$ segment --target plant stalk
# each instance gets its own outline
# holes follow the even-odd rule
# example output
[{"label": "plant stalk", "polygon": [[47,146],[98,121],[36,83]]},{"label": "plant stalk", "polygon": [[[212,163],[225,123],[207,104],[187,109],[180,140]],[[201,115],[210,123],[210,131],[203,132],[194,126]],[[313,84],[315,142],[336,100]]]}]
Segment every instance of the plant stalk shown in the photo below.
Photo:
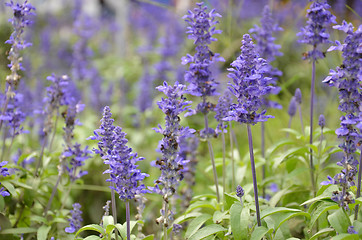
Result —
[{"label": "plant stalk", "polygon": [[[357,189],[356,198],[359,198],[361,195],[361,184],[362,172],[361,168],[362,164],[362,149],[360,155],[359,167],[358,176]],[[357,220],[358,216],[359,209],[359,205],[357,204],[355,207],[355,213],[354,220]]]},{"label": "plant stalk", "polygon": [[[112,210],[112,215],[114,219],[114,223],[116,226],[117,222],[117,212],[116,207],[115,194],[114,190],[115,184],[113,183],[111,183],[112,188],[111,189],[111,194]],[[116,228],[115,231],[115,239],[118,240],[118,232]]]},{"label": "plant stalk", "polygon": [[130,230],[130,207],[129,200],[125,202],[126,208],[126,216],[127,232],[127,240],[130,240],[131,239],[130,236],[131,235]]},{"label": "plant stalk", "polygon": [[222,143],[223,159],[223,189],[222,200],[223,204],[222,207],[222,211],[224,211],[224,205],[225,197],[224,197],[226,189],[226,161],[225,157],[226,153],[224,152],[226,152],[225,147],[225,138],[224,129],[222,129],[222,134],[221,132],[222,139]]},{"label": "plant stalk", "polygon": [[[315,84],[316,66],[316,62],[314,59],[312,62],[312,73],[311,92],[310,111],[310,140],[309,142],[311,146],[313,143],[313,116],[314,110],[313,112],[314,106],[315,88]],[[314,178],[314,174],[313,155],[313,151],[311,147],[310,149],[310,170],[311,180],[313,191],[314,196],[316,196],[316,190]]]},{"label": "plant stalk", "polygon": [[305,135],[304,128],[303,119],[301,106],[302,105],[298,104],[298,109],[300,118],[301,126],[301,130],[303,135]]},{"label": "plant stalk", "polygon": [[[207,138],[207,142],[209,151],[212,164],[214,179],[214,183],[216,188],[217,202],[220,203],[220,196],[219,192],[218,179],[215,162],[214,155],[211,143],[208,137]],[[205,126],[205,130],[208,131],[208,119],[206,114],[204,114]]]},{"label": "plant stalk", "polygon": [[233,122],[229,121],[229,130],[230,140],[231,154],[232,170],[232,187],[233,191],[235,188],[235,181],[236,183],[235,176],[235,163],[234,154],[233,137],[233,132],[232,123]]},{"label": "plant stalk", "polygon": [[168,239],[167,234],[168,218],[168,205],[167,201],[164,201],[164,212],[165,210],[164,217],[164,221],[163,228],[164,238],[162,239],[166,240]]},{"label": "plant stalk", "polygon": [[249,145],[249,149],[251,165],[253,182],[254,188],[254,193],[256,209],[257,222],[258,226],[261,226],[260,214],[258,196],[258,192],[256,174],[255,165],[253,149],[253,145],[252,134],[250,124],[247,124],[248,139]]},{"label": "plant stalk", "polygon": [[[261,122],[261,153],[262,157],[265,162],[262,166],[262,181],[264,181],[266,177],[266,169],[265,152],[265,123],[263,122]],[[265,200],[265,184],[263,184],[262,192],[262,196]]]}]

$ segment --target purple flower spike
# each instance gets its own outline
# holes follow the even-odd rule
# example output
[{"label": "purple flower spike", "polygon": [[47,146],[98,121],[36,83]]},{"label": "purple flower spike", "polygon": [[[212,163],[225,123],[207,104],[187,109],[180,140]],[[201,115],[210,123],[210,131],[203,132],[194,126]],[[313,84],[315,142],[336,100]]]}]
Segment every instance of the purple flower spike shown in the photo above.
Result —
[{"label": "purple flower spike", "polygon": [[294,97],[295,95],[296,101],[299,105],[300,104],[302,103],[302,94],[300,89],[298,87],[295,91]]},{"label": "purple flower spike", "polygon": [[244,197],[244,190],[239,184],[236,189],[236,196],[237,196],[241,198],[243,195]]},{"label": "purple flower spike", "polygon": [[220,97],[217,104],[214,109],[216,114],[215,115],[215,119],[219,122],[217,128],[216,127],[216,132],[218,133],[222,131],[226,131],[227,126],[228,126],[223,119],[226,117],[229,111],[230,107],[232,103],[232,98],[231,94],[229,90],[226,90],[223,96]]},{"label": "purple flower spike", "polygon": [[362,94],[360,90],[360,81],[362,74],[361,50],[362,34],[362,24],[355,32],[353,25],[343,21],[342,25],[338,25],[333,28],[343,31],[347,34],[343,44],[337,42],[337,47],[332,49],[342,50],[343,63],[342,66],[330,71],[330,75],[323,82],[335,87],[339,90],[339,94],[340,104],[338,109],[345,114],[339,119],[341,120],[340,127],[335,132],[342,141],[339,147],[343,150],[344,154],[343,158],[336,164],[345,168],[333,178],[334,182],[330,180],[330,184],[336,184],[341,186],[342,190],[335,193],[331,200],[338,202],[341,207],[348,209],[348,204],[355,202],[352,196],[348,191],[350,187],[355,185],[355,176],[357,173],[357,167],[358,163],[354,153],[356,152],[358,143],[361,141],[361,137],[358,133],[357,129],[360,122],[360,104],[362,101]]},{"label": "purple flower spike", "polygon": [[[0,176],[5,177],[10,175],[9,170],[8,172],[8,168],[4,167],[8,162],[7,161],[3,161],[1,162],[0,163]],[[5,187],[1,187],[0,190],[0,195],[4,197],[6,196],[10,196],[9,192],[8,192],[3,188]]]},{"label": "purple flower spike", "polygon": [[83,149],[81,149],[81,145],[79,144],[75,144],[74,146],[70,147],[66,150],[63,152],[63,156],[70,159],[69,162],[68,166],[66,166],[66,168],[69,174],[71,182],[72,181],[73,182],[78,179],[87,174],[88,173],[87,171],[79,170],[78,169],[84,165],[85,160],[89,159],[90,157],[91,151],[89,151],[87,146]]},{"label": "purple flower spike", "polygon": [[34,11],[35,9],[27,0],[22,4],[18,3],[14,3],[12,0],[5,5],[12,8],[14,14],[13,18],[9,19],[9,22],[13,25],[14,31],[10,37],[5,43],[13,45],[10,50],[8,58],[10,62],[9,66],[12,73],[6,79],[7,83],[12,87],[16,87],[17,84],[20,77],[17,72],[23,69],[21,63],[22,59],[20,53],[20,51],[32,45],[31,43],[25,41],[23,37],[24,29],[32,23],[29,16],[35,15]]},{"label": "purple flower spike", "polygon": [[302,27],[300,32],[296,35],[300,37],[299,42],[311,45],[313,46],[313,50],[309,51],[304,57],[304,59],[311,59],[316,60],[320,58],[324,58],[324,53],[317,49],[318,45],[326,43],[332,43],[329,39],[329,35],[327,32],[326,27],[333,23],[337,23],[335,22],[336,17],[329,12],[328,10],[330,7],[326,0],[311,0],[312,2],[309,9],[307,11],[307,15],[306,15],[308,19],[307,24],[303,29]]},{"label": "purple flower spike", "polygon": [[87,139],[98,140],[98,149],[92,149],[95,153],[100,155],[104,161],[110,167],[103,173],[109,173],[110,178],[106,181],[114,183],[114,187],[111,184],[110,188],[115,190],[119,194],[119,198],[123,201],[127,201],[135,198],[136,195],[147,192],[145,186],[142,182],[149,174],[142,173],[137,167],[136,162],[143,160],[143,158],[137,156],[137,153],[132,153],[132,149],[127,146],[128,141],[126,138],[126,133],[122,132],[122,128],[118,126],[113,126],[114,120],[111,118],[112,114],[109,107],[107,105],[104,110],[100,128],[94,131],[95,136],[92,136]]},{"label": "purple flower spike", "polygon": [[189,34],[189,39],[193,39],[196,46],[195,48],[196,52],[194,56],[187,54],[187,56],[182,58],[182,64],[190,64],[190,68],[185,75],[185,80],[190,83],[188,87],[188,93],[189,93],[195,96],[199,96],[203,97],[203,101],[197,108],[199,112],[207,113],[210,109],[210,104],[206,103],[205,97],[210,96],[217,95],[216,88],[218,83],[213,79],[210,68],[210,65],[218,61],[225,61],[218,53],[213,53],[208,46],[212,42],[218,39],[212,38],[213,34],[217,34],[221,33],[221,30],[216,30],[214,26],[219,22],[215,19],[222,16],[220,14],[216,13],[214,9],[207,13],[207,7],[202,5],[204,3],[197,3],[198,7],[194,9],[194,12],[189,10],[188,15],[184,16],[184,17],[189,25],[187,33]]},{"label": "purple flower spike", "polygon": [[79,203],[75,203],[71,206],[73,206],[73,210],[70,211],[71,215],[72,214],[71,218],[68,219],[70,226],[66,228],[65,227],[65,232],[69,233],[73,233],[78,231],[81,227],[81,225],[83,221],[82,216],[81,218],[82,211],[80,210],[81,206]]},{"label": "purple flower spike", "polygon": [[259,57],[251,38],[248,34],[245,34],[242,41],[241,54],[235,61],[231,63],[232,68],[228,69],[229,72],[228,77],[232,79],[234,83],[230,83],[229,90],[236,96],[238,103],[236,104],[232,104],[229,112],[229,116],[223,119],[225,121],[229,121],[233,120],[241,123],[245,123],[254,125],[258,122],[265,121],[273,116],[265,115],[266,111],[265,110],[260,113],[257,113],[262,104],[262,97],[272,91],[274,87],[269,85],[270,78],[264,76],[268,69],[266,60]]},{"label": "purple flower spike", "polygon": [[325,118],[323,114],[322,113],[319,117],[318,125],[322,128],[326,127],[325,126]]}]

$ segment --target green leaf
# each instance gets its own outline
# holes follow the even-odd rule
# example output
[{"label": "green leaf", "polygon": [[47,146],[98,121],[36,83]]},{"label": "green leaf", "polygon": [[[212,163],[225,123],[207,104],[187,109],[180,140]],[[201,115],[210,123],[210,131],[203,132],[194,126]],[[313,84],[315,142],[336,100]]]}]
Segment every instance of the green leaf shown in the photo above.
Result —
[{"label": "green leaf", "polygon": [[113,216],[103,216],[102,218],[103,224],[103,228],[105,228],[109,225],[113,225],[114,223],[114,221]]},{"label": "green leaf", "polygon": [[90,235],[92,236],[89,236],[83,239],[86,240],[98,240],[103,238],[99,238],[101,237],[94,235]]},{"label": "green leaf", "polygon": [[278,213],[285,212],[301,212],[301,210],[297,209],[288,208],[284,207],[270,207],[266,209],[261,212],[261,219],[262,219],[267,216]]},{"label": "green leaf", "polygon": [[347,233],[348,227],[351,226],[351,223],[349,218],[345,211],[341,208],[339,209],[330,215],[328,216],[328,220],[333,228],[335,229],[337,233],[341,234],[343,233]]},{"label": "green leaf", "polygon": [[247,239],[248,235],[248,224],[249,218],[248,209],[244,207],[245,208],[242,207],[240,203],[237,203],[233,204],[230,210],[230,221],[231,229],[233,236],[235,240]]},{"label": "green leaf", "polygon": [[312,216],[309,227],[312,228],[314,224],[321,215],[326,212],[330,210],[337,209],[339,208],[338,204],[337,204],[334,202],[329,202],[325,201],[327,202],[322,202],[316,209],[313,213]]},{"label": "green leaf", "polygon": [[333,238],[330,239],[332,240],[358,240],[359,238],[357,234],[352,234],[344,233],[333,237]]},{"label": "green leaf", "polygon": [[311,237],[310,240],[311,240],[319,239],[317,238],[325,234],[332,233],[330,232],[335,232],[335,229],[333,228],[326,228],[324,229],[323,229],[318,232]]},{"label": "green leaf", "polygon": [[112,224],[108,224],[106,228],[106,233],[107,235],[111,234],[116,227],[114,227],[116,226]]},{"label": "green leaf", "polygon": [[35,215],[31,215],[30,218],[31,221],[39,223],[46,223],[47,221],[47,219],[43,217]]},{"label": "green leaf", "polygon": [[29,228],[26,227],[22,228],[13,228],[5,229],[0,231],[0,234],[19,234],[32,233],[36,233],[37,231],[37,229],[35,228]]},{"label": "green leaf", "polygon": [[270,206],[275,207],[278,202],[280,201],[281,197],[285,196],[287,194],[293,192],[287,188],[285,188],[278,192],[270,199],[269,204]]},{"label": "green leaf", "polygon": [[41,225],[43,226],[40,226],[37,232],[37,239],[40,240],[46,240],[49,232],[51,228],[51,226]]},{"label": "green leaf", "polygon": [[256,227],[252,233],[251,236],[250,240],[258,240],[262,239],[262,237],[269,233],[270,233],[274,230],[273,229],[269,229],[263,226],[258,226],[260,227]]},{"label": "green leaf", "polygon": [[79,229],[75,235],[76,238],[81,232],[88,230],[95,231],[102,234],[103,235],[105,235],[105,233],[104,229],[100,226],[96,224],[89,224],[91,225],[87,225]]},{"label": "green leaf", "polygon": [[17,196],[15,188],[9,181],[2,181],[1,183],[8,191],[11,195],[15,197]]},{"label": "green leaf", "polygon": [[194,234],[187,239],[192,240],[197,240],[202,239],[204,238],[220,232],[227,231],[225,228],[217,224],[212,224],[204,227],[199,230]]},{"label": "green leaf", "polygon": [[307,218],[310,219],[310,214],[305,212],[301,212],[303,211],[299,212],[281,212],[276,214],[270,215],[274,221],[274,231],[276,232],[281,226],[284,223],[288,220],[294,217],[302,216]]},{"label": "green leaf", "polygon": [[224,219],[229,219],[229,211],[219,212],[221,211],[215,211],[213,215],[213,222],[217,224],[221,223]]},{"label": "green leaf", "polygon": [[181,216],[176,219],[175,219],[174,223],[176,224],[180,224],[190,219],[190,218],[194,218],[199,216],[202,214],[198,212],[190,212],[192,213],[188,213]]},{"label": "green leaf", "polygon": [[240,202],[240,199],[236,196],[231,194],[225,193],[224,193],[226,204],[226,208],[229,209],[230,209],[231,206],[236,202]]},{"label": "green leaf", "polygon": [[185,237],[188,238],[199,230],[200,227],[208,220],[212,218],[213,217],[209,214],[202,214],[191,221],[188,227],[186,232]]},{"label": "green leaf", "polygon": [[213,205],[206,201],[198,201],[190,205],[186,211],[186,213],[188,213],[196,209],[201,208],[209,208],[213,210],[216,210],[214,205]]},{"label": "green leaf", "polygon": [[144,238],[142,239],[145,240],[154,240],[154,235],[149,235]]}]

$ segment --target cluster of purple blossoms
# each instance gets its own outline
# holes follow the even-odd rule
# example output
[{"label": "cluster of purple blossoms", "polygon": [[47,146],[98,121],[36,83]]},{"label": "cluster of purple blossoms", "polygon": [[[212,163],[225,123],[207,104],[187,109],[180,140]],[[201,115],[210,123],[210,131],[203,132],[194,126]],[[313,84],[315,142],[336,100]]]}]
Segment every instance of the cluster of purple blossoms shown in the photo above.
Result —
[{"label": "cluster of purple blossoms", "polygon": [[[11,137],[13,137],[20,134],[24,132],[22,127],[21,125],[25,120],[27,116],[22,110],[23,100],[23,95],[20,93],[14,90],[15,96],[8,101],[8,104],[5,112],[1,113],[0,114],[0,120],[4,122],[9,129],[9,133]],[[1,94],[0,95],[0,106],[3,106],[6,101],[6,96]]]},{"label": "cluster of purple blossoms", "polygon": [[20,78],[17,72],[22,69],[20,51],[32,45],[31,43],[27,42],[23,39],[24,28],[33,23],[29,17],[35,15],[34,11],[35,9],[32,5],[25,0],[24,4],[14,3],[12,0],[8,3],[6,3],[6,6],[11,7],[14,13],[14,17],[8,20],[13,24],[14,31],[10,37],[5,43],[13,45],[10,50],[8,58],[10,61],[9,68],[10,66],[11,74],[5,78],[10,87],[15,88]]},{"label": "cluster of purple blossoms", "polygon": [[73,233],[77,231],[81,228],[81,225],[83,221],[82,216],[81,218],[82,211],[80,210],[81,206],[79,203],[75,203],[71,206],[73,206],[73,210],[70,210],[71,215],[72,214],[71,218],[68,219],[70,226],[66,228],[65,227],[65,232],[69,233]]},{"label": "cluster of purple blossoms", "polygon": [[231,94],[229,90],[226,90],[223,95],[218,100],[218,102],[214,109],[215,113],[215,118],[218,122],[217,128],[216,129],[216,133],[222,132],[223,131],[227,131],[224,129],[226,129],[228,125],[226,123],[223,119],[228,116],[228,113],[233,100]]},{"label": "cluster of purple blossoms", "polygon": [[343,140],[339,147],[343,150],[344,154],[343,158],[337,164],[345,168],[333,178],[328,176],[329,181],[325,181],[321,183],[323,185],[334,184],[342,186],[342,191],[338,191],[334,192],[332,199],[340,204],[341,207],[348,208],[348,204],[354,202],[352,195],[347,191],[350,187],[355,185],[355,176],[357,172],[357,168],[358,162],[354,155],[357,149],[357,145],[361,143],[362,136],[358,133],[357,128],[361,121],[360,117],[362,97],[360,82],[362,75],[362,67],[361,56],[362,50],[361,46],[362,36],[362,24],[355,32],[353,25],[343,21],[342,25],[333,26],[334,28],[343,31],[347,34],[343,44],[337,41],[337,46],[330,47],[329,51],[336,50],[341,50],[344,59],[342,66],[330,71],[330,75],[323,82],[335,87],[339,90],[339,94],[340,104],[338,109],[345,114],[340,118],[341,122],[341,127],[336,130],[337,137]]},{"label": "cluster of purple blossoms", "polygon": [[104,161],[104,163],[109,165],[109,169],[103,172],[110,174],[110,178],[106,180],[115,184],[109,188],[114,189],[119,195],[119,198],[124,201],[134,199],[136,195],[147,192],[145,185],[141,183],[148,175],[140,171],[135,163],[144,159],[139,157],[138,158],[137,153],[132,153],[132,149],[126,145],[128,141],[125,137],[126,135],[119,126],[113,126],[114,121],[111,117],[112,115],[108,106],[105,106],[100,128],[94,131],[95,136],[90,137],[89,139],[98,140],[98,149],[92,149],[95,153],[100,155]]},{"label": "cluster of purple blossoms", "polygon": [[84,165],[85,160],[89,159],[91,157],[90,155],[92,152],[88,150],[88,146],[87,146],[83,149],[81,149],[81,144],[77,144],[73,145],[75,146],[69,147],[64,151],[62,155],[66,158],[70,159],[69,162],[68,166],[66,166],[66,170],[68,171],[70,178],[71,182],[73,182],[78,179],[87,174],[89,173],[87,171],[79,170],[78,169]]},{"label": "cluster of purple blossoms", "polygon": [[326,30],[326,27],[333,23],[337,23],[335,22],[336,17],[330,13],[327,9],[331,8],[330,7],[326,0],[309,0],[313,2],[312,3],[307,11],[307,15],[306,15],[308,19],[307,24],[304,28],[301,28],[301,32],[297,33],[300,38],[299,42],[311,45],[313,46],[313,49],[304,55],[304,59],[310,59],[315,61],[320,58],[324,58],[324,55],[322,51],[318,50],[318,45],[331,42],[329,39],[329,35]]},{"label": "cluster of purple blossoms", "polygon": [[187,33],[189,39],[193,39],[196,46],[195,48],[196,52],[194,56],[187,54],[187,56],[182,58],[182,64],[190,64],[190,68],[185,75],[185,80],[190,83],[188,87],[188,93],[189,93],[195,96],[201,96],[203,100],[197,107],[197,111],[206,114],[213,108],[211,103],[206,102],[206,97],[209,96],[217,95],[216,89],[217,83],[211,74],[210,65],[218,61],[225,61],[218,53],[213,53],[208,46],[210,44],[218,39],[213,38],[212,35],[221,33],[221,30],[216,30],[214,26],[218,23],[215,17],[221,17],[221,14],[216,13],[214,9],[207,13],[207,7],[202,5],[204,3],[197,3],[198,7],[194,9],[194,12],[189,10],[189,15],[184,16],[184,17],[189,25]]},{"label": "cluster of purple blossoms", "polygon": [[262,104],[262,97],[270,93],[274,87],[270,85],[270,78],[263,75],[269,70],[268,65],[265,59],[259,57],[251,38],[247,33],[243,37],[241,49],[241,55],[236,60],[231,63],[232,68],[228,69],[229,72],[228,77],[232,79],[234,83],[230,83],[229,90],[234,94],[237,99],[238,103],[231,105],[228,116],[223,119],[225,121],[235,121],[242,123],[250,124],[254,125],[258,122],[265,121],[273,116],[265,115],[266,110],[262,110],[260,114],[257,112]]},{"label": "cluster of purple blossoms", "polygon": [[160,124],[155,130],[157,132],[163,134],[164,138],[160,141],[160,150],[162,153],[162,158],[156,161],[156,165],[161,171],[161,176],[155,182],[155,187],[149,188],[154,192],[163,196],[165,200],[166,200],[174,194],[180,182],[183,178],[183,174],[187,161],[179,154],[180,148],[179,146],[180,138],[193,136],[194,130],[187,127],[183,127],[179,124],[180,120],[179,114],[185,111],[190,111],[190,101],[186,101],[184,95],[186,86],[176,82],[174,86],[168,85],[166,81],[162,86],[157,87],[157,89],[165,94],[168,98],[163,98],[157,103],[159,107],[165,114],[165,126],[163,129]]},{"label": "cluster of purple blossoms", "polygon": [[[9,172],[8,169],[9,168],[3,167],[8,163],[7,161],[4,161],[0,162],[0,176],[5,177],[11,174]],[[3,188],[5,187],[1,187],[0,190],[0,195],[4,197],[10,195],[9,192],[8,192]]]},{"label": "cluster of purple blossoms", "polygon": [[[279,31],[283,31],[283,29],[277,25],[272,17],[270,9],[268,5],[266,5],[263,10],[263,16],[261,20],[261,28],[257,24],[253,28],[249,30],[256,42],[256,46],[255,48],[259,55],[267,61],[270,68],[266,74],[266,76],[270,77],[270,84],[275,86],[276,84],[277,77],[282,75],[282,72],[276,68],[270,65],[270,62],[274,61],[276,56],[282,56],[283,54],[278,50],[282,47],[274,43],[276,37],[273,37],[273,33]],[[281,110],[282,106],[276,102],[269,100],[266,95],[263,99],[263,108],[277,108]],[[280,87],[275,87],[271,93],[275,95],[279,93],[281,89]]]}]

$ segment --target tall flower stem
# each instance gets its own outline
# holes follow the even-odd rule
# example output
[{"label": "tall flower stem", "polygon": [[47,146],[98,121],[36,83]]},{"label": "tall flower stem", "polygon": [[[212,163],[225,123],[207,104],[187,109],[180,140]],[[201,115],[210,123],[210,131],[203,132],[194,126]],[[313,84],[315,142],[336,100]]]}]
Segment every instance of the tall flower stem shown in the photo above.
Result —
[{"label": "tall flower stem", "polygon": [[232,121],[229,121],[229,130],[230,140],[231,154],[232,170],[232,189],[235,189],[235,181],[236,183],[235,176],[235,161],[234,156],[233,135]]},{"label": "tall flower stem", "polygon": [[[265,123],[263,122],[261,122],[261,154],[264,161],[265,161]],[[264,181],[266,177],[266,161],[262,166],[262,180]],[[265,198],[265,187],[263,184],[262,193],[263,198]]]},{"label": "tall flower stem", "polygon": [[253,145],[252,134],[250,124],[247,124],[248,139],[249,145],[249,149],[251,165],[253,182],[254,188],[254,194],[256,209],[257,222],[258,226],[261,226],[260,214],[258,196],[258,192],[256,174],[255,165],[253,149]]},{"label": "tall flower stem", "polygon": [[49,144],[49,151],[51,151],[52,145],[56,134],[56,130],[59,117],[59,108],[57,108],[56,119],[54,125],[54,131]]},{"label": "tall flower stem", "polygon": [[[9,93],[11,93],[12,92],[11,85],[9,85],[6,95],[6,99],[4,105],[3,105],[1,114],[3,115],[7,110],[8,105],[10,100]],[[3,121],[1,118],[0,123],[0,133],[3,125]]]},{"label": "tall flower stem", "polygon": [[[207,142],[210,155],[213,171],[214,179],[214,183],[216,188],[217,202],[220,203],[220,196],[219,192],[218,179],[215,162],[213,150],[211,142],[207,136]],[[208,121],[207,114],[204,114],[205,128],[207,132],[209,128],[208,125]]]},{"label": "tall flower stem", "polygon": [[130,233],[130,207],[129,200],[125,202],[126,212],[126,217],[127,233],[127,240],[128,240],[132,239],[130,237],[131,234]]},{"label": "tall flower stem", "polygon": [[46,135],[43,140],[42,146],[41,149],[40,155],[38,159],[34,174],[34,176],[38,176],[38,171],[41,165],[43,158],[45,146],[47,141],[46,142],[47,138]]},{"label": "tall flower stem", "polygon": [[226,152],[225,147],[225,135],[223,130],[221,133],[222,139],[222,143],[223,159],[223,189],[222,199],[223,205],[222,210],[224,210],[224,198],[226,197],[224,197],[226,189],[226,161],[225,157],[226,153],[224,152]]},{"label": "tall flower stem", "polygon": [[[312,60],[312,72],[311,91],[310,111],[310,140],[309,142],[311,146],[313,143],[313,116],[314,110],[313,112],[314,107],[315,87],[315,81],[316,69],[316,65],[315,67],[316,61],[314,60]],[[316,190],[314,176],[313,154],[313,151],[311,147],[310,149],[310,169],[311,181],[314,197],[316,194]]]},{"label": "tall flower stem", "polygon": [[51,207],[51,205],[56,193],[57,188],[58,190],[58,185],[59,185],[62,173],[62,172],[60,169],[56,183],[53,188],[52,191],[51,195],[48,201],[48,203],[44,211],[44,215],[45,217],[48,211]]},{"label": "tall flower stem", "polygon": [[305,135],[304,129],[303,118],[302,113],[301,104],[298,104],[298,109],[300,118],[301,126],[301,130],[303,135]]},{"label": "tall flower stem", "polygon": [[[292,118],[294,117],[290,116],[288,124],[288,129],[292,128],[291,127],[292,121]],[[286,138],[289,138],[289,132],[286,133]]]},{"label": "tall flower stem", "polygon": [[164,201],[164,221],[163,228],[164,238],[162,239],[167,240],[167,233],[168,217],[168,205],[167,201]]},{"label": "tall flower stem", "polygon": [[[115,193],[114,189],[112,189],[116,186],[115,185],[112,181],[111,186],[113,186],[113,188],[112,187],[111,190],[111,197],[112,211],[112,215],[114,220],[114,224],[117,224],[117,211],[116,206]],[[118,240],[118,232],[116,228],[115,230],[115,234],[116,240]]]},{"label": "tall flower stem", "polygon": [[[358,176],[357,189],[356,198],[359,198],[361,195],[361,187],[362,169],[361,171],[362,163],[362,151],[361,149],[359,164]],[[357,220],[358,216],[359,209],[359,205],[356,205],[355,208],[355,213],[354,220]]]}]

